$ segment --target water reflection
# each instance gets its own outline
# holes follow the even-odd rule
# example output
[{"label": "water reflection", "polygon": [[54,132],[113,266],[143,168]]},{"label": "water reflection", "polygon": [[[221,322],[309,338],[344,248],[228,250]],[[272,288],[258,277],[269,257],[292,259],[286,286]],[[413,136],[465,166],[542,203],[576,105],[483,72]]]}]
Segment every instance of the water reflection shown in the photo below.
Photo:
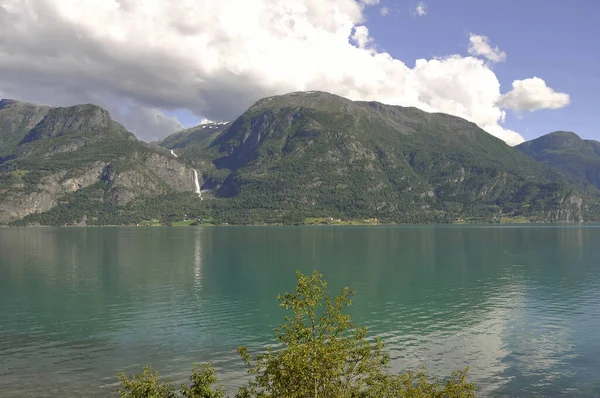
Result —
[{"label": "water reflection", "polygon": [[113,387],[116,370],[136,370],[147,362],[183,382],[193,361],[212,360],[221,370],[224,382],[233,387],[244,373],[234,350],[242,343],[258,348],[271,341],[272,329],[284,316],[275,299],[277,294],[294,288],[296,268],[308,273],[317,268],[325,274],[333,291],[350,284],[358,293],[350,310],[355,320],[386,340],[395,371],[424,365],[439,375],[468,364],[483,394],[531,395],[600,394],[596,371],[600,366],[600,342],[595,332],[600,325],[600,250],[595,243],[600,237],[600,228],[588,225],[575,227],[443,227],[357,228],[179,228],[1,229],[0,239],[0,370],[0,395],[7,395],[26,386],[34,396],[53,386],[52,395],[86,390],[90,380],[96,380],[100,397]]},{"label": "water reflection", "polygon": [[201,239],[202,229],[196,229],[195,233],[194,248],[194,277],[195,285],[198,290],[202,288],[201,284],[202,280],[202,260]]}]

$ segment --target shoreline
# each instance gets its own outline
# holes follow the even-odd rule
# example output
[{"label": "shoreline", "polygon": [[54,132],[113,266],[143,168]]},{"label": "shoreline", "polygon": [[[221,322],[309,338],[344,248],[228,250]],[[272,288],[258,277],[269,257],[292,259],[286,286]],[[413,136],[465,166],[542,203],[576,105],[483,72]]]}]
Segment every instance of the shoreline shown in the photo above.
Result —
[{"label": "shoreline", "polygon": [[527,226],[541,226],[545,225],[550,226],[570,226],[600,224],[600,221],[567,222],[565,221],[540,221],[518,222],[492,222],[478,221],[476,222],[446,223],[380,223],[376,224],[362,223],[300,224],[282,224],[278,223],[260,224],[207,224],[165,225],[161,224],[143,225],[128,224],[110,225],[64,225],[60,226],[44,225],[34,225],[20,226],[0,225],[0,229],[49,228],[101,228],[105,227],[116,228],[175,228],[190,227],[203,228],[226,227],[304,227],[316,228],[331,227],[398,227],[421,226]]}]

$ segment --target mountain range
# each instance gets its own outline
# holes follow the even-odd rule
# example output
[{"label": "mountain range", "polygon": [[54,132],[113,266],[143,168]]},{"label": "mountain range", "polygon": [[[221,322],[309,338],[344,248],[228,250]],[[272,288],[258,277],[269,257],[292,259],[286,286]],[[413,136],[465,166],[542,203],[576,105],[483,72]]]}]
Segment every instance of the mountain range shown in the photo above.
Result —
[{"label": "mountain range", "polygon": [[553,167],[561,172],[568,177],[594,186],[600,189],[600,142],[592,140],[583,140],[573,132],[557,131],[518,145],[516,149],[540,162]]},{"label": "mountain range", "polygon": [[296,224],[338,222],[398,223],[531,221],[535,222],[592,221],[600,218],[600,142],[579,139],[574,133],[555,132],[512,148],[465,119],[439,113],[428,113],[415,108],[385,105],[377,102],[353,101],[323,92],[298,92],[260,100],[232,122],[207,123],[172,134],[160,142],[144,143],[111,118],[107,111],[94,105],[54,108],[5,99],[0,102],[0,223],[14,225],[112,225],[152,223],[271,224]]}]

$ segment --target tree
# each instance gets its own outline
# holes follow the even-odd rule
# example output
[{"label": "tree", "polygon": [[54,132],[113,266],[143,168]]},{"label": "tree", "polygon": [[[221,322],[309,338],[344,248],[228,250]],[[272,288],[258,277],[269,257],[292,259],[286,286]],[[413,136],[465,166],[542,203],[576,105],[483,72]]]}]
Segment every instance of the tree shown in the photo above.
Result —
[{"label": "tree", "polygon": [[121,394],[121,398],[174,398],[176,397],[174,385],[168,380],[164,382],[159,382],[159,376],[158,372],[153,372],[150,366],[144,367],[141,375],[132,375],[131,377],[127,377],[124,373],[119,373],[118,377],[122,385],[117,391]]},{"label": "tree", "polygon": [[[247,385],[239,389],[236,398],[463,398],[475,397],[475,386],[467,381],[467,369],[455,371],[448,380],[431,379],[424,370],[391,375],[386,372],[389,356],[384,350],[384,344],[380,338],[369,340],[366,328],[356,327],[344,310],[350,303],[354,292],[347,287],[343,288],[338,296],[331,298],[322,275],[316,271],[309,276],[296,272],[298,282],[295,292],[277,296],[280,305],[291,313],[275,331],[278,348],[267,347],[265,352],[252,358],[247,348],[242,346],[237,350],[247,366],[250,379]],[[157,374],[146,366],[141,376],[128,378],[119,374],[124,389],[119,389],[122,398],[170,398],[178,396],[170,381],[159,383]],[[222,388],[213,389],[212,385],[218,382],[214,369],[208,364],[194,365],[190,386],[182,386],[179,393],[186,398],[223,398]]]},{"label": "tree", "polygon": [[248,373],[255,376],[248,386],[241,389],[238,395],[243,398],[252,396],[302,398],[309,397],[354,397],[360,392],[368,392],[376,381],[384,378],[382,371],[389,359],[388,355],[382,351],[383,344],[379,338],[373,345],[366,341],[367,330],[363,328],[354,328],[349,316],[342,312],[343,308],[349,305],[353,292],[348,288],[342,289],[340,295],[332,299],[327,296],[327,283],[322,279],[322,275],[316,272],[309,277],[297,272],[298,283],[295,293],[286,293],[278,298],[282,307],[293,312],[293,316],[286,316],[285,323],[276,328],[276,339],[283,345],[283,349],[276,351],[270,348],[252,361],[246,347],[240,347],[238,351],[248,366]]},{"label": "tree", "polygon": [[257,397],[262,398],[304,398],[433,397],[474,397],[474,385],[466,381],[467,369],[455,372],[445,383],[440,380],[430,381],[425,371],[404,373],[399,375],[389,375],[384,371],[389,361],[389,355],[383,351],[383,342],[378,337],[371,343],[367,338],[367,328],[355,327],[343,309],[351,304],[350,298],[354,293],[347,287],[343,288],[338,296],[332,299],[327,294],[327,284],[316,270],[310,277],[297,272],[298,283],[294,293],[286,293],[278,298],[281,306],[294,314],[285,317],[285,322],[276,329],[276,338],[282,347],[277,350],[268,347],[266,352],[252,359],[246,347],[239,347],[238,352],[248,367],[248,373],[253,377],[245,387],[240,388],[236,397],[241,398]]},{"label": "tree", "polygon": [[[122,398],[174,398],[178,397],[174,384],[168,379],[161,383],[158,372],[153,372],[150,366],[145,366],[140,376],[133,375],[128,378],[123,372],[118,375],[122,385],[117,391]],[[191,386],[182,385],[180,389],[180,396],[187,398],[223,398],[223,393],[222,388],[213,389],[211,386],[219,381],[211,364],[205,363],[203,364],[194,364],[190,378]]]},{"label": "tree", "polygon": [[205,364],[195,364],[190,378],[191,386],[182,386],[180,391],[184,398],[223,398],[223,391],[221,387],[214,389],[210,386],[219,382],[214,369],[210,364],[203,363]]}]

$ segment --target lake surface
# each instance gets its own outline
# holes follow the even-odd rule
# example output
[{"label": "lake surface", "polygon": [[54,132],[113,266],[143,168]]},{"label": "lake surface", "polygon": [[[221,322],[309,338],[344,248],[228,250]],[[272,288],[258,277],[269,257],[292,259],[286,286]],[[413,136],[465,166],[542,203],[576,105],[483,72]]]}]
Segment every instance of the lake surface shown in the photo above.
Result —
[{"label": "lake surface", "polygon": [[77,396],[114,396],[117,371],[138,372],[146,363],[178,382],[186,381],[193,362],[212,361],[230,392],[243,380],[244,371],[235,349],[242,344],[256,350],[272,341],[272,328],[284,319],[275,296],[295,287],[295,269],[308,273],[319,268],[334,290],[349,284],[357,293],[349,311],[357,324],[368,326],[371,334],[383,337],[392,356],[392,369],[403,370],[426,366],[433,374],[446,375],[454,368],[468,366],[481,396],[600,396],[600,225],[569,226],[455,226],[288,228],[281,227],[161,228],[63,228],[0,229],[0,396],[62,397]]}]

